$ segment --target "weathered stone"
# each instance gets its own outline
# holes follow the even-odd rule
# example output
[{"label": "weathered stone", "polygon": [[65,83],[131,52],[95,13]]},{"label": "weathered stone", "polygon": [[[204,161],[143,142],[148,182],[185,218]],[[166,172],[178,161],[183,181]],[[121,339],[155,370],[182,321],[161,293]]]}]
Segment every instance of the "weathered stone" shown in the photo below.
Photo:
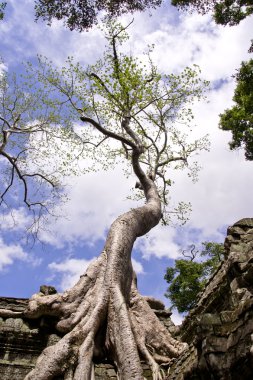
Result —
[{"label": "weathered stone", "polygon": [[[252,283],[253,273],[253,219],[246,218],[241,220],[228,229],[228,235],[225,241],[226,259],[208,283],[200,297],[196,306],[182,324],[180,331],[181,337],[189,343],[193,342],[195,350],[191,356],[191,367],[187,370],[184,365],[186,360],[176,360],[170,371],[170,380],[251,380],[253,376],[253,293]],[[218,324],[217,312],[222,323]]]},{"label": "weathered stone", "polygon": [[235,225],[230,228],[230,233],[234,239],[234,237],[236,238],[241,236],[242,235],[246,234],[245,229],[242,228],[238,226]]},{"label": "weathered stone", "polygon": [[253,218],[244,218],[238,221],[239,222],[234,223],[233,227],[239,226],[242,227],[253,228]]},{"label": "weathered stone", "polygon": [[215,314],[208,313],[201,315],[198,319],[198,323],[201,324],[205,324],[214,326],[215,325],[220,325],[222,322],[219,314]]},{"label": "weathered stone", "polygon": [[212,352],[218,352],[218,353],[227,351],[227,338],[225,337],[209,336],[204,340],[202,344],[203,353],[204,355],[207,353]]},{"label": "weathered stone", "polygon": [[154,298],[155,297],[146,296],[144,297],[145,299],[148,303],[151,308],[155,310],[164,310],[165,308],[165,306],[163,302],[159,300]]},{"label": "weathered stone", "polygon": [[233,322],[231,322],[227,321],[226,323],[222,323],[221,325],[214,326],[214,332],[215,336],[227,336],[232,332],[236,331],[237,330],[244,324],[244,320],[240,319]]},{"label": "weathered stone", "polygon": [[246,243],[252,241],[253,239],[253,235],[252,231],[250,234],[249,232],[243,236],[242,237],[242,241]]},{"label": "weathered stone", "polygon": [[45,295],[49,295],[58,293],[57,292],[57,291],[53,286],[41,285],[40,288],[40,292],[44,294]]},{"label": "weathered stone", "polygon": [[116,373],[114,369],[108,369],[107,371],[107,375],[110,377],[114,377],[112,376],[116,377]]},{"label": "weathered stone", "polygon": [[245,272],[243,277],[246,283],[250,284],[248,285],[253,285],[253,265],[248,266],[247,264],[247,267],[244,268]]}]

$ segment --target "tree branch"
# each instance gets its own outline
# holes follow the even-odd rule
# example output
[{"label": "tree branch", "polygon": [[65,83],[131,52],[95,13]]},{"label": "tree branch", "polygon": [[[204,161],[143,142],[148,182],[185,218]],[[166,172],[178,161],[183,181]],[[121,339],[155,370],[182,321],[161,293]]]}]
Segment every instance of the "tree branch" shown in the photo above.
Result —
[{"label": "tree branch", "polygon": [[[41,202],[29,202],[28,199],[28,188],[27,183],[25,179],[25,177],[33,177],[37,176],[42,178],[43,179],[53,187],[55,187],[55,184],[50,180],[43,175],[39,173],[29,174],[22,174],[17,164],[16,163],[17,158],[12,157],[4,151],[1,151],[0,155],[2,155],[9,161],[12,166],[13,170],[15,169],[17,175],[22,182],[24,187],[24,197],[23,201],[28,207],[29,208],[34,205],[39,205],[42,207],[47,207]],[[12,173],[12,179],[11,183],[8,187],[4,192],[1,197],[3,200],[3,197],[11,186],[13,182],[13,179],[14,173]],[[18,153],[21,154],[21,153],[22,152]]]},{"label": "tree branch", "polygon": [[157,164],[157,169],[162,166],[164,166],[168,164],[169,163],[176,161],[183,161],[187,163],[187,162],[186,158],[182,157],[183,156],[180,156],[176,157],[172,157],[162,162]]},{"label": "tree branch", "polygon": [[130,140],[123,137],[113,132],[109,131],[103,127],[101,125],[91,118],[83,116],[80,117],[81,121],[89,123],[95,127],[95,128],[106,136],[110,137],[123,143],[129,146],[133,149],[136,149],[136,145]]},{"label": "tree branch", "polygon": [[121,82],[119,72],[119,63],[116,46],[116,40],[119,35],[124,31],[133,23],[134,19],[132,19],[130,23],[125,27],[122,27],[116,34],[112,35],[112,43],[113,49],[114,65],[117,78],[121,86]]},{"label": "tree branch", "polygon": [[93,73],[89,74],[90,77],[93,77],[98,80],[98,81],[108,94],[116,103],[120,108],[123,112],[124,108],[123,105],[119,102],[117,98],[113,95],[103,81],[97,74]]},{"label": "tree branch", "polygon": [[11,179],[10,183],[1,195],[0,198],[1,196],[1,200],[0,205],[3,202],[4,198],[4,197],[7,193],[13,184],[14,178],[14,170],[15,172],[14,166],[12,166],[11,173]]},{"label": "tree branch", "polygon": [[125,116],[122,121],[121,123],[122,129],[126,131],[129,136],[133,139],[138,147],[141,147],[142,143],[138,136],[133,131],[130,127],[130,123],[131,117],[129,116]]}]

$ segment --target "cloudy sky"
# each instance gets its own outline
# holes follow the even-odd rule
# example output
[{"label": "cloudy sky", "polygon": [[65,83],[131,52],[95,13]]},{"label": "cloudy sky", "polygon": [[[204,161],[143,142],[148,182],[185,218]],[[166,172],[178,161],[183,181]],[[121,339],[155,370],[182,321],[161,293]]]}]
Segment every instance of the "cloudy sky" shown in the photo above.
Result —
[{"label": "cloudy sky", "polygon": [[[253,184],[252,163],[244,161],[243,151],[231,152],[228,147],[231,133],[218,130],[219,114],[232,105],[232,98],[235,85],[232,75],[240,65],[241,61],[249,59],[248,50],[252,36],[252,16],[248,18],[235,27],[221,27],[214,24],[209,15],[202,16],[195,14],[180,13],[165,1],[163,6],[155,11],[134,15],[134,21],[129,30],[130,36],[128,47],[132,54],[140,56],[149,43],[155,45],[153,57],[160,70],[167,73],[178,73],[186,66],[199,65],[202,71],[202,77],[210,81],[208,100],[194,105],[195,125],[193,135],[200,137],[208,133],[211,144],[210,152],[203,152],[197,158],[202,168],[198,182],[193,184],[184,172],[172,174],[175,183],[171,189],[171,202],[175,204],[179,201],[192,202],[192,211],[189,222],[182,227],[175,225],[167,227],[157,226],[148,236],[137,241],[133,254],[134,266],[138,276],[138,282],[141,293],[163,299],[168,307],[170,303],[163,296],[167,286],[163,278],[166,266],[173,265],[173,260],[180,256],[180,252],[193,243],[197,245],[204,241],[223,242],[227,226],[244,217],[252,217],[252,188]],[[41,284],[52,284],[60,291],[72,285],[83,272],[91,260],[101,251],[108,228],[116,216],[132,207],[132,203],[127,199],[130,189],[134,186],[134,178],[124,178],[121,167],[106,172],[94,173],[69,179],[68,195],[70,200],[61,206],[61,212],[66,216],[55,221],[49,218],[47,232],[43,232],[40,237],[41,241],[34,244],[26,244],[23,232],[29,220],[26,209],[21,207],[15,209],[1,221],[0,238],[0,296],[29,297],[38,290]],[[36,62],[37,53],[46,56],[59,68],[68,56],[72,56],[83,65],[92,64],[98,59],[105,47],[105,40],[100,29],[94,28],[88,32],[79,33],[66,30],[60,22],[54,22],[51,28],[41,22],[34,23],[33,0],[9,0],[5,20],[0,23],[0,52],[8,72],[20,72],[22,63],[27,61]],[[175,311],[174,319],[177,323],[181,319]],[[133,16],[125,16],[123,22],[128,22]]]}]

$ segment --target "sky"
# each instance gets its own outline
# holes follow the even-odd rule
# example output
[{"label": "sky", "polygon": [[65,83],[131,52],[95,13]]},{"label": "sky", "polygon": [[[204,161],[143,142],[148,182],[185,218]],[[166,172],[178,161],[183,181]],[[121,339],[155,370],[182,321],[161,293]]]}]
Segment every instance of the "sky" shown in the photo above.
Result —
[{"label": "sky", "polygon": [[[131,53],[139,57],[148,45],[154,44],[153,58],[161,72],[178,73],[187,66],[200,65],[202,78],[210,81],[210,89],[205,100],[193,105],[194,121],[193,136],[200,137],[208,134],[211,144],[209,152],[201,152],[196,158],[201,167],[197,182],[193,184],[184,171],[172,173],[174,183],[170,195],[172,204],[182,201],[191,202],[192,211],[188,222],[182,226],[175,223],[166,227],[158,225],[146,236],[137,240],[133,253],[133,263],[138,276],[138,286],[141,293],[162,299],[169,308],[169,300],[164,297],[167,286],[164,277],[166,267],[173,265],[174,260],[180,257],[181,252],[193,243],[198,247],[205,241],[224,242],[227,227],[242,218],[252,216],[252,188],[253,184],[252,163],[245,161],[243,151],[230,151],[228,145],[231,138],[230,132],[218,130],[219,114],[231,106],[235,83],[232,76],[242,61],[250,58],[248,50],[252,36],[252,15],[234,27],[217,26],[208,15],[190,14],[179,12],[165,1],[162,7],[151,12],[134,14],[134,22],[129,29],[130,37],[128,48]],[[133,206],[133,202],[127,199],[130,189],[134,187],[135,181],[133,177],[125,178],[119,166],[106,172],[92,173],[67,178],[69,200],[57,208],[65,215],[57,220],[48,218],[47,230],[40,233],[40,240],[31,245],[25,238],[25,228],[30,219],[24,206],[14,209],[1,220],[0,235],[0,296],[19,297],[27,298],[38,291],[41,284],[54,285],[59,292],[73,285],[89,264],[102,250],[108,228],[115,218]],[[5,68],[9,73],[22,71],[22,62],[36,62],[37,53],[47,57],[60,68],[68,56],[72,56],[83,65],[93,64],[105,49],[105,40],[100,29],[96,26],[88,32],[79,33],[68,31],[61,22],[53,22],[51,28],[42,22],[34,23],[33,0],[9,0],[4,21],[0,22],[0,54],[3,59]],[[172,319],[179,324],[182,318],[174,309]],[[122,23],[128,23],[133,16],[123,16]]]}]

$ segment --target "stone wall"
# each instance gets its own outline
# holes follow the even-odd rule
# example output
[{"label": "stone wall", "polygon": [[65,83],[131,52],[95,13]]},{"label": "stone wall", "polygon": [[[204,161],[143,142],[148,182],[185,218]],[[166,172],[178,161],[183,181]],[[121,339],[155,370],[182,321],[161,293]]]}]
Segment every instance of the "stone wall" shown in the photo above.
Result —
[{"label": "stone wall", "polygon": [[[41,352],[46,346],[51,344],[60,338],[52,332],[52,327],[45,319],[35,320],[28,320],[21,318],[13,318],[6,316],[0,318],[0,378],[3,380],[19,380],[24,379],[25,375],[33,368],[37,358]],[[17,312],[22,312],[26,307],[28,300],[24,299],[4,298],[0,298],[0,308],[11,310]]]},{"label": "stone wall", "polygon": [[[0,380],[23,380],[25,376],[34,366],[39,355],[45,347],[55,344],[61,337],[55,328],[55,320],[51,317],[45,317],[32,320],[26,319],[20,316],[15,317],[15,318],[8,316],[8,312],[3,313],[3,310],[9,310],[12,312],[22,313],[26,308],[28,301],[27,299],[20,299],[0,297],[0,308],[4,316],[0,317]],[[96,380],[116,380],[117,378],[113,363],[104,362],[102,363],[95,363],[94,367]],[[170,318],[171,312],[165,309],[163,304],[159,301],[148,298],[158,317],[163,320],[168,329],[172,332],[175,327]],[[149,367],[143,363],[143,372],[146,379],[151,380],[152,378]],[[55,380],[64,380],[60,377]]]},{"label": "stone wall", "polygon": [[226,258],[210,280],[200,297],[196,306],[185,319],[180,329],[181,339],[190,343],[190,348],[183,357],[175,361],[170,371],[169,380],[253,380],[253,374],[253,219],[242,219],[229,228],[225,242]]},{"label": "stone wall", "polygon": [[[60,339],[59,335],[55,333],[54,326],[54,320],[51,318],[42,318],[34,320],[27,320],[23,318],[10,318],[7,316],[0,319],[0,376],[1,380],[23,380],[26,374],[33,368],[37,358],[44,348],[55,343]],[[116,379],[116,373],[113,366],[109,363],[101,363],[95,365],[96,380]],[[24,311],[28,300],[24,299],[0,298],[0,308],[5,308],[14,311]]]},{"label": "stone wall", "polygon": [[[150,299],[150,305],[172,334],[189,343],[189,348],[179,359],[175,360],[171,367],[167,380],[253,380],[253,219],[243,219],[228,229],[228,234],[225,242],[226,258],[213,276],[209,281],[196,306],[185,319],[180,328],[175,327],[169,317],[171,313],[158,301]],[[45,347],[54,343],[61,338],[54,329],[54,318],[40,318],[36,320],[27,320],[20,317],[12,318],[3,312],[6,309],[21,313],[26,307],[28,299],[0,298],[0,309],[2,309],[2,315],[0,319],[0,374],[1,380],[22,380],[33,366],[39,354]],[[116,379],[116,374],[112,363],[95,363],[95,379],[100,380]],[[144,375],[147,380],[152,378],[148,367],[144,365]]]}]

